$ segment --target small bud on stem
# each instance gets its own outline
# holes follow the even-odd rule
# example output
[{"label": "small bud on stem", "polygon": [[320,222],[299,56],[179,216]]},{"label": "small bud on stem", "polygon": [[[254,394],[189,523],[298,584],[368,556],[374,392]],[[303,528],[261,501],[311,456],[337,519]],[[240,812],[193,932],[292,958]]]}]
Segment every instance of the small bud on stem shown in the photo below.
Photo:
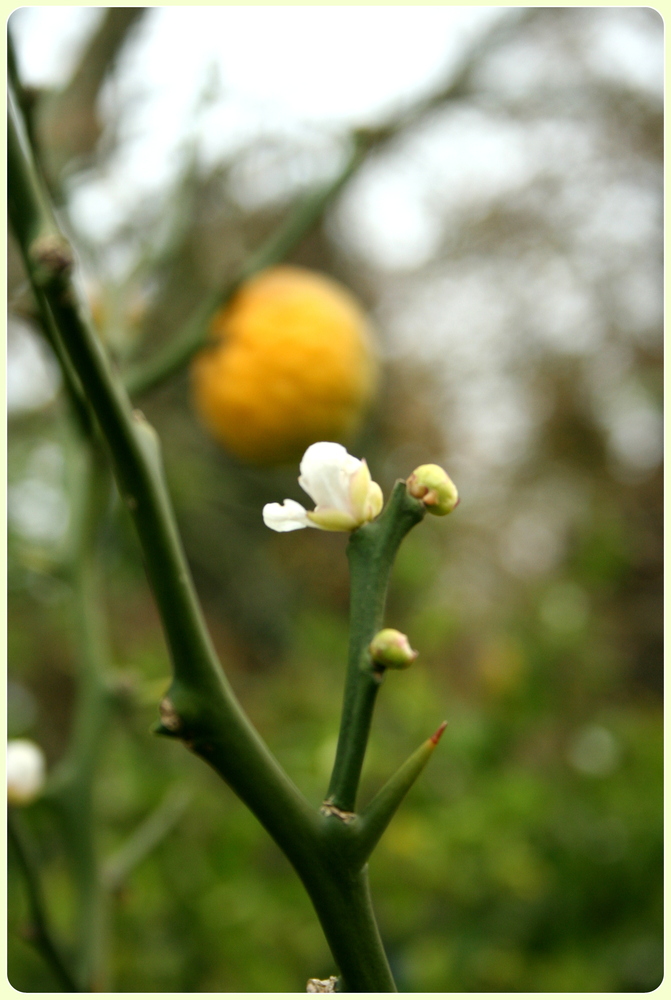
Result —
[{"label": "small bud on stem", "polygon": [[37,237],[29,247],[29,255],[35,268],[34,279],[40,287],[48,287],[69,278],[73,265],[73,255],[69,244],[60,234],[48,233]]},{"label": "small bud on stem", "polygon": [[448,514],[457,506],[459,499],[457,489],[448,475],[440,466],[433,464],[427,464],[416,468],[406,482],[408,492],[414,497],[422,501],[430,513],[441,516]]},{"label": "small bud on stem", "polygon": [[369,649],[371,657],[374,663],[382,667],[394,669],[404,669],[411,665],[418,656],[418,652],[413,650],[406,635],[395,629],[387,628],[377,633],[370,645]]}]

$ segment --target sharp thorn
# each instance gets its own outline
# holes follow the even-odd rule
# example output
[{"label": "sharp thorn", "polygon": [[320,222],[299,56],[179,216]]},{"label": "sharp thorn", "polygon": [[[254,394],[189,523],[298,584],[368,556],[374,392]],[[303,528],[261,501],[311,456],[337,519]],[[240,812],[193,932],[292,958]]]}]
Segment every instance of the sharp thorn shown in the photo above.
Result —
[{"label": "sharp thorn", "polygon": [[430,741],[435,745],[437,745],[447,725],[447,721],[443,721],[434,734],[430,737]]}]

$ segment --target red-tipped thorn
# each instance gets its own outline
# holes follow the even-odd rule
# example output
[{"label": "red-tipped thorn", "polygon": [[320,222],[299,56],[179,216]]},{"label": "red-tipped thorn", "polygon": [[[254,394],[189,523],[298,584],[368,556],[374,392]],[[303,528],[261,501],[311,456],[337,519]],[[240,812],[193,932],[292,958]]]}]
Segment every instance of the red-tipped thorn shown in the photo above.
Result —
[{"label": "red-tipped thorn", "polygon": [[447,725],[447,721],[443,721],[434,734],[430,737],[430,741],[435,745],[437,745]]}]

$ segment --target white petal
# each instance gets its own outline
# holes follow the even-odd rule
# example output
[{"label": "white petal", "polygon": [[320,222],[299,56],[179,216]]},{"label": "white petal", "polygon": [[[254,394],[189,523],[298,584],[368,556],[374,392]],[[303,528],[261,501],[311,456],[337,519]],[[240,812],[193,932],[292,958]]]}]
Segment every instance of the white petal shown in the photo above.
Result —
[{"label": "white petal", "polygon": [[311,526],[305,508],[300,504],[290,499],[286,499],[283,505],[276,503],[266,504],[263,509],[263,520],[267,527],[279,532],[287,532]]},{"label": "white petal", "polygon": [[350,509],[355,520],[359,523],[370,519],[367,513],[367,501],[369,492],[371,485],[371,477],[365,459],[360,462],[359,469],[350,477],[349,488],[349,501]]},{"label": "white petal", "polygon": [[351,476],[357,472],[361,464],[359,460],[348,454],[344,446],[331,442],[319,442],[310,446],[305,453],[301,462],[299,484],[318,506],[350,511],[349,485]]},{"label": "white petal", "polygon": [[323,530],[336,531],[340,532],[353,530],[359,526],[359,522],[350,514],[344,511],[327,508],[319,508],[312,512],[308,512],[307,516],[311,524]]},{"label": "white petal", "polygon": [[375,482],[371,480],[365,506],[365,520],[368,521],[375,519],[380,514],[384,502],[381,487]]}]

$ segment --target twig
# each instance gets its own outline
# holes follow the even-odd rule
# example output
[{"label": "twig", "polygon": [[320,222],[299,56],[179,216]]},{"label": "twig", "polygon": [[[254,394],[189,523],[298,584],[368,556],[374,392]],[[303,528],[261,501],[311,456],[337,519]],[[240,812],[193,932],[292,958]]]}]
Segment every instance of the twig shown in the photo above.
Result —
[{"label": "twig", "polygon": [[56,942],[50,928],[43,897],[37,864],[25,830],[14,809],[9,806],[7,819],[9,840],[21,868],[27,889],[34,931],[34,935],[30,938],[55,973],[65,992],[79,992],[80,989],[62,956],[60,947]]},{"label": "twig", "polygon": [[106,889],[113,893],[119,891],[131,872],[173,828],[186,809],[191,799],[191,793],[182,786],[170,788],[158,806],[137,828],[128,839],[103,865],[102,879]]},{"label": "twig", "polygon": [[102,131],[96,108],[101,85],[123,46],[130,30],[144,14],[145,7],[108,7],[101,24],[89,42],[71,78],[63,90],[43,94],[37,109],[37,124],[48,180],[56,196],[61,200],[60,179],[61,171],[75,158],[89,157],[94,150]]},{"label": "twig", "polygon": [[358,786],[375,702],[382,678],[374,668],[368,649],[374,636],[381,628],[390,573],[397,550],[406,533],[425,516],[425,506],[409,495],[403,482],[398,482],[384,511],[378,519],[353,533],[348,548],[351,582],[350,611],[350,649],[338,745],[326,803],[346,812],[354,811]]},{"label": "twig", "polygon": [[355,142],[353,152],[343,170],[328,184],[302,199],[287,218],[261,247],[250,256],[234,279],[205,298],[193,312],[184,325],[163,350],[147,361],[130,367],[124,375],[124,385],[131,396],[140,396],[155,388],[185,365],[188,361],[206,342],[208,324],[215,311],[228,302],[243,282],[256,273],[283,260],[317,222],[362,161],[367,143],[362,140]]},{"label": "twig", "polygon": [[37,155],[37,146],[34,125],[34,97],[26,91],[21,82],[18,70],[17,58],[11,30],[7,29],[7,74],[22,112],[31,144]]},{"label": "twig", "polygon": [[371,149],[387,143],[442,105],[450,101],[462,99],[468,94],[474,69],[483,58],[523,24],[530,21],[542,12],[542,8],[513,8],[487,28],[462,55],[447,84],[426,98],[420,100],[410,108],[397,114],[386,123],[376,128],[362,131],[362,135],[368,139]]},{"label": "twig", "polygon": [[79,437],[82,461],[74,493],[73,521],[77,528],[74,543],[74,556],[69,576],[72,584],[78,671],[74,720],[68,748],[52,778],[49,797],[58,810],[64,831],[64,841],[77,893],[77,946],[79,979],[89,989],[101,989],[104,948],[104,906],[96,847],[93,793],[99,760],[106,735],[111,705],[106,679],[109,661],[106,623],[103,616],[97,555],[98,530],[109,499],[111,479],[104,457],[95,443]]}]

